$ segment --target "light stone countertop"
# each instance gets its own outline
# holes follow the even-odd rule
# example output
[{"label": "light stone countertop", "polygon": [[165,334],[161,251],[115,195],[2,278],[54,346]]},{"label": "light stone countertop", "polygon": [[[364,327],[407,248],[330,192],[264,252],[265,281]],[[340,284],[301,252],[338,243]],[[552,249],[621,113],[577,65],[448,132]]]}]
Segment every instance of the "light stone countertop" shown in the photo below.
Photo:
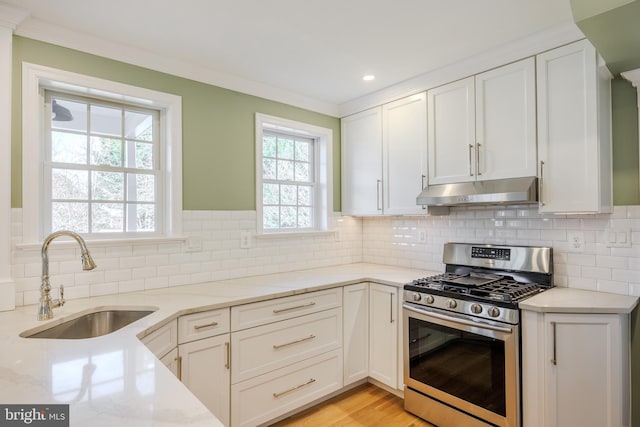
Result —
[{"label": "light stone countertop", "polygon": [[[20,307],[12,311],[0,313],[0,404],[70,404],[70,425],[75,427],[94,426],[153,426],[172,427],[188,425],[194,427],[223,426],[189,391],[138,339],[183,314],[242,304],[367,281],[399,286],[414,279],[438,273],[426,271],[362,263],[246,278],[67,301],[64,307],[54,309],[54,320],[47,322],[36,321],[36,305]],[[158,308],[155,312],[113,333],[100,337],[77,340],[34,339],[21,338],[19,334],[26,330],[59,323],[84,311],[94,311],[97,307]]]},{"label": "light stone countertop", "polygon": [[556,287],[525,300],[518,305],[522,310],[541,312],[570,313],[595,313],[628,314],[635,308],[638,302],[638,297],[570,288]]}]

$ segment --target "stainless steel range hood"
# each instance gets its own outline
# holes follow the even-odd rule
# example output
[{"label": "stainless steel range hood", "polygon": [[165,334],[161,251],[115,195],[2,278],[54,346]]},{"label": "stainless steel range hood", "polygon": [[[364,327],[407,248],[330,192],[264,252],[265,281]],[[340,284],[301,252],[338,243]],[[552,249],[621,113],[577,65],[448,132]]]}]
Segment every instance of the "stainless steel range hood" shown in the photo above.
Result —
[{"label": "stainless steel range hood", "polygon": [[431,206],[450,206],[480,204],[517,204],[538,203],[537,177],[516,178],[471,182],[433,185],[428,186],[417,196],[417,204]]}]

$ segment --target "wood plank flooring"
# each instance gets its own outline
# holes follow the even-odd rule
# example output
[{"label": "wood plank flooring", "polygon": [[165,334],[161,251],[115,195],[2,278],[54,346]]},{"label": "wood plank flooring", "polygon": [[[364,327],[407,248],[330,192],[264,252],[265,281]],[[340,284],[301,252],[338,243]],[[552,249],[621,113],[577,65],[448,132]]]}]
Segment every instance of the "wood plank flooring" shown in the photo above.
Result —
[{"label": "wood plank flooring", "polygon": [[396,396],[371,384],[366,383],[353,389],[286,419],[272,425],[271,427],[386,427],[434,427],[434,426],[404,410],[403,405],[403,400]]}]

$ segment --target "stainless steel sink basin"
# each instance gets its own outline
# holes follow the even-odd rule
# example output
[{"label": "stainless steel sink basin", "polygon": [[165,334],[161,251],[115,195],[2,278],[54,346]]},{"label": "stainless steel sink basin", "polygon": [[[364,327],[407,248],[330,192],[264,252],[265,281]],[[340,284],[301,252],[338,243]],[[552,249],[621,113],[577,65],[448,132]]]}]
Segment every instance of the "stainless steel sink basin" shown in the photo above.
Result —
[{"label": "stainless steel sink basin", "polygon": [[69,339],[80,339],[96,337],[111,333],[154,312],[157,308],[145,309],[101,309],[83,314],[79,316],[48,327],[46,326],[30,329],[20,334],[21,337],[28,338]]}]

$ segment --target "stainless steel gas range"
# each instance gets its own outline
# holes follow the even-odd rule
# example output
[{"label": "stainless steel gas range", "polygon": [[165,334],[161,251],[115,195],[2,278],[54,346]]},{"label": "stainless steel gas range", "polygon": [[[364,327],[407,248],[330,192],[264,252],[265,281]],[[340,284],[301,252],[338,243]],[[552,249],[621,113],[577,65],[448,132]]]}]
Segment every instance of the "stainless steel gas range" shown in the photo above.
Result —
[{"label": "stainless steel gas range", "polygon": [[552,249],[544,247],[506,246],[480,244],[446,243],[443,250],[444,274],[418,279],[404,285],[404,359],[405,409],[440,427],[490,426],[521,427],[520,342],[520,321],[519,302],[553,286],[553,269]]}]

